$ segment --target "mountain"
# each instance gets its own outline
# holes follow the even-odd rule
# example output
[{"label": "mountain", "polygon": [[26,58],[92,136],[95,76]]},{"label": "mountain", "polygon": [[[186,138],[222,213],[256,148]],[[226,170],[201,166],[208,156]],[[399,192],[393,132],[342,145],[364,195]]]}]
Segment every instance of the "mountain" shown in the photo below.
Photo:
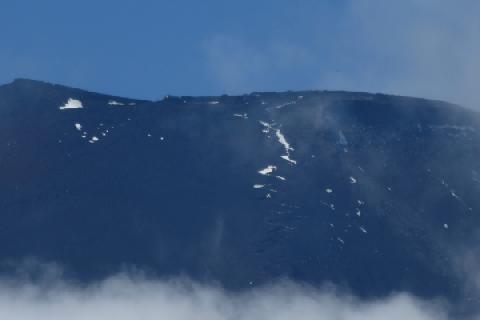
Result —
[{"label": "mountain", "polygon": [[146,101],[99,94],[37,81],[20,79],[0,87],[0,272],[5,276],[15,273],[20,263],[31,260],[60,264],[72,278],[88,282],[128,268],[138,268],[158,277],[186,275],[200,281],[214,281],[234,290],[257,286],[283,277],[317,286],[330,282],[363,297],[380,297],[402,290],[423,297],[445,297],[454,301],[470,298],[471,291],[464,267],[477,250],[480,221],[480,116],[476,112],[444,102],[379,94],[321,91],[289,92],[261,92],[238,96],[200,97],[166,97],[160,101]]}]

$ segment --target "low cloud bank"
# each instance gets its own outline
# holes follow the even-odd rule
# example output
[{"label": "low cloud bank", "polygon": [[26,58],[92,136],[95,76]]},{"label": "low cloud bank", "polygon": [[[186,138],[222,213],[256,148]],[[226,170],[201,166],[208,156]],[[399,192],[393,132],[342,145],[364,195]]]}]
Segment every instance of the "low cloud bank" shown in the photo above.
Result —
[{"label": "low cloud bank", "polygon": [[319,290],[288,282],[283,282],[242,293],[232,293],[213,286],[207,286],[183,279],[161,281],[123,275],[118,275],[89,286],[76,286],[63,281],[45,281],[36,284],[25,282],[21,283],[4,281],[0,284],[0,319],[19,320],[39,319],[60,320],[68,319],[72,320],[81,319],[99,320],[156,319],[182,320],[201,319],[217,320],[224,319],[240,320],[293,319],[357,320],[378,320],[382,319],[397,320],[436,320],[449,319],[446,310],[439,302],[419,300],[407,294],[398,294],[381,300],[363,301],[349,295],[339,293],[332,288]]}]

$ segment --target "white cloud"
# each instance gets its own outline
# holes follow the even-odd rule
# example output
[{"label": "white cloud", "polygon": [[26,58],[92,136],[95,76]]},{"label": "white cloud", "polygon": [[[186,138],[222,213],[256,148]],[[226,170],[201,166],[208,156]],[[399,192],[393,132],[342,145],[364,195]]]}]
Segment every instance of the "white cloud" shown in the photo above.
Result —
[{"label": "white cloud", "polygon": [[205,49],[209,71],[214,83],[218,86],[221,91],[231,94],[239,94],[251,91],[256,91],[267,90],[271,88],[272,76],[279,72],[289,73],[294,71],[300,65],[304,65],[306,62],[311,61],[310,53],[301,46],[293,43],[278,41],[267,41],[263,44],[259,46],[254,45],[234,36],[222,35],[215,35],[205,43]]},{"label": "white cloud", "polygon": [[77,319],[102,320],[153,319],[186,320],[199,319],[266,320],[270,319],[285,320],[296,319],[381,320],[441,320],[447,318],[446,312],[435,303],[422,301],[405,294],[398,294],[386,299],[371,301],[363,301],[344,294],[339,294],[332,290],[316,290],[287,282],[252,290],[242,294],[227,292],[219,288],[206,286],[183,279],[164,281],[156,281],[119,275],[101,282],[84,287],[75,286],[61,281],[39,284],[24,283],[21,285],[4,282],[0,289],[0,318],[12,320],[46,319],[51,320]]},{"label": "white cloud", "polygon": [[298,4],[298,9],[290,14],[289,19],[296,22],[292,27],[298,26],[294,37],[283,29],[277,38],[272,37],[260,42],[254,42],[236,35],[213,36],[207,44],[207,60],[213,80],[222,89],[235,93],[266,90],[328,89],[381,92],[445,100],[480,109],[480,96],[478,88],[480,81],[480,21],[478,17],[480,2],[472,0],[414,0],[396,1],[374,0],[349,0],[333,6],[313,5],[307,2]]},{"label": "white cloud", "polygon": [[342,35],[355,39],[352,48],[366,58],[363,76],[360,72],[352,77],[357,86],[362,79],[366,82],[365,89],[444,99],[480,108],[480,96],[476,89],[480,79],[480,39],[478,35],[480,24],[477,14],[480,10],[480,2],[469,0],[452,1],[446,0],[408,0],[399,2],[375,0],[349,1],[349,8],[346,19],[359,36],[355,38],[352,34]]}]

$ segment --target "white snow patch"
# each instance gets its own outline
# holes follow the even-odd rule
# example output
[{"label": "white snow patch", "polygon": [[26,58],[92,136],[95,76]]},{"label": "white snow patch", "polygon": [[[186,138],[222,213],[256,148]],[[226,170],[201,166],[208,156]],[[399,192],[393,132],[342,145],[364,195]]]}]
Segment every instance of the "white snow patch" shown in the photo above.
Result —
[{"label": "white snow patch", "polygon": [[123,106],[124,104],[125,103],[114,101],[116,100],[111,100],[107,103],[110,105],[115,106]]},{"label": "white snow patch", "polygon": [[252,187],[255,189],[260,189],[265,187],[265,185],[260,184],[256,184]]},{"label": "white snow patch", "polygon": [[357,207],[356,211],[356,215],[360,217],[361,216],[361,212]]},{"label": "white snow patch", "polygon": [[211,105],[216,105],[220,103],[219,101],[211,101],[207,103]]},{"label": "white snow patch", "polygon": [[259,121],[259,123],[267,129],[273,129],[273,124],[270,124],[264,121]]},{"label": "white snow patch", "polygon": [[257,172],[263,175],[268,175],[277,169],[277,167],[273,165],[270,165],[265,168]]},{"label": "white snow patch", "polygon": [[345,244],[345,241],[341,238],[337,237],[337,239],[340,243]]},{"label": "white snow patch", "polygon": [[449,227],[449,225],[447,224],[445,224],[443,225],[444,229],[448,229]]},{"label": "white snow patch", "polygon": [[333,193],[333,190],[329,188],[327,188],[326,190],[325,188],[325,192],[329,193]]},{"label": "white snow patch", "polygon": [[274,124],[271,124],[264,121],[259,121],[259,123],[265,128],[261,131],[265,133],[270,133],[271,130],[275,130],[276,136],[278,140],[279,143],[284,147],[285,151],[286,154],[281,156],[281,158],[293,164],[297,164],[297,161],[290,158],[290,152],[294,150],[288,142],[283,134],[280,130],[281,129],[274,129]]},{"label": "white snow patch", "polygon": [[284,181],[286,181],[286,178],[282,176],[276,176],[277,179]]},{"label": "white snow patch", "polygon": [[270,124],[264,121],[259,121],[259,123],[265,128],[261,131],[264,133],[268,133],[271,131],[269,130],[273,130],[273,124]]},{"label": "white snow patch", "polygon": [[83,126],[79,123],[75,123],[75,128],[79,131],[81,131],[82,127]]},{"label": "white snow patch", "polygon": [[297,161],[292,159],[290,159],[289,155],[282,155],[281,158],[293,164],[297,164]]},{"label": "white snow patch", "polygon": [[363,233],[367,234],[368,233],[366,229],[365,228],[360,226],[359,228]]},{"label": "white snow patch", "polygon": [[290,105],[296,104],[296,101],[291,101],[277,106],[274,108],[279,109],[280,109]]},{"label": "white snow patch", "polygon": [[246,113],[240,114],[236,113],[232,115],[235,117],[240,117],[238,118],[248,119],[248,114]]},{"label": "white snow patch", "polygon": [[350,177],[350,183],[354,184],[357,183],[357,182],[356,178],[352,177]]},{"label": "white snow patch", "polygon": [[67,103],[64,105],[59,107],[60,110],[71,109],[78,109],[83,108],[82,102],[80,100],[76,100],[76,99],[69,98]]},{"label": "white snow patch", "polygon": [[283,145],[287,154],[291,151],[295,151],[294,150],[287,141],[285,137],[278,128],[276,131],[276,135],[278,139],[279,143]]},{"label": "white snow patch", "polygon": [[287,155],[282,155],[281,158],[293,164],[297,164],[296,160],[291,159],[290,156],[290,151],[294,151],[294,150],[288,142],[285,137],[279,129],[276,130],[276,135],[278,139],[278,142],[284,147],[286,154]]}]

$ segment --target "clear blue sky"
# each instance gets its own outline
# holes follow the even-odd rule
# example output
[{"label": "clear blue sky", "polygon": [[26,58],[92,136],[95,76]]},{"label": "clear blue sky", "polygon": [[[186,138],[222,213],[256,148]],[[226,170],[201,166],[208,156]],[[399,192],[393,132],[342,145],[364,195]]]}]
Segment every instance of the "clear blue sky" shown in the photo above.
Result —
[{"label": "clear blue sky", "polygon": [[0,84],[18,77],[34,78],[108,93],[141,98],[159,98],[166,94],[185,95],[204,95],[268,90],[309,89],[336,89],[378,91],[446,99],[469,104],[477,104],[476,84],[480,82],[480,57],[479,1],[417,0],[394,1],[382,0],[257,0],[233,1],[221,0],[134,1],[2,0],[0,6]]}]

